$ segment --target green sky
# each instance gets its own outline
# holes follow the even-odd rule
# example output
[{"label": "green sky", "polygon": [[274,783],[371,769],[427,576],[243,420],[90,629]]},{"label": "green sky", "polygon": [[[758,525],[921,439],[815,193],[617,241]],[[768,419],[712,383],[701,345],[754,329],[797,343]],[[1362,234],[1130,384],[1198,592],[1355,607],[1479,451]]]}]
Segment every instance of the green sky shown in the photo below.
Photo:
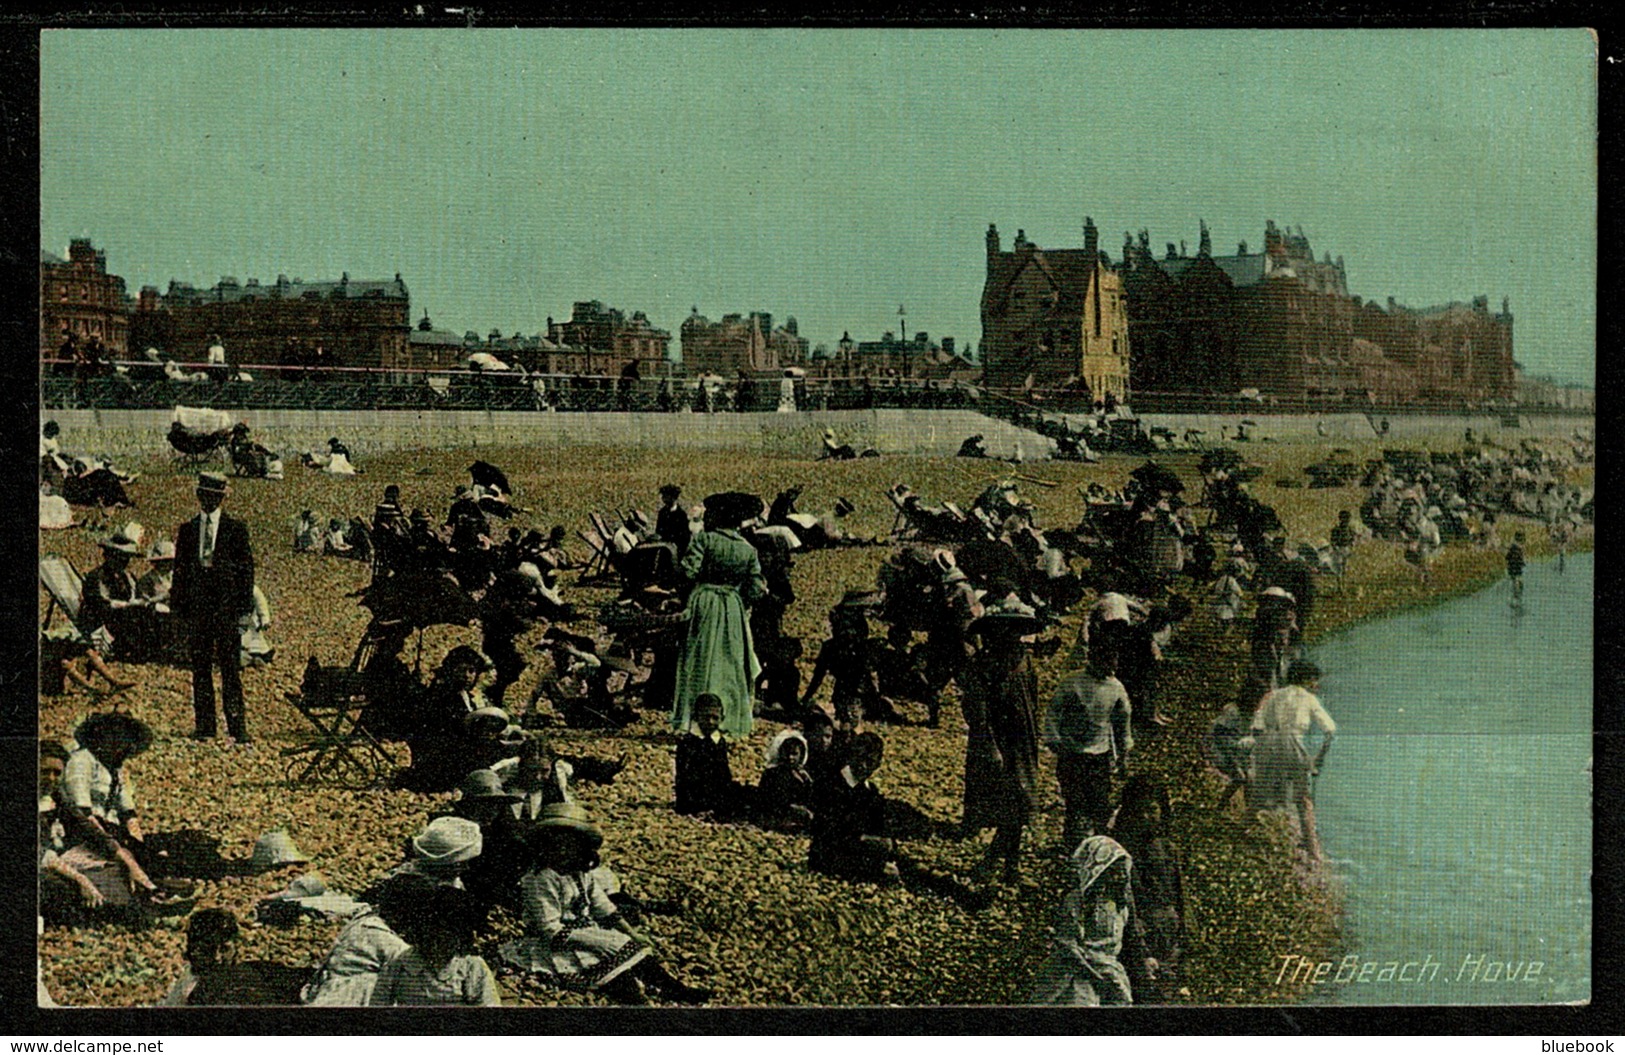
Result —
[{"label": "green sky", "polygon": [[1518,358],[1533,370],[1588,383],[1594,375],[1596,220],[1595,43],[1585,31],[1114,31],[734,30],[45,31],[41,84],[42,243],[60,254],[71,236],[90,236],[131,286],[255,278],[402,277],[438,327],[534,333],[578,299],[601,299],[675,331],[692,304],[709,316],[755,309],[795,315],[814,343],[878,336],[906,305],[908,328],[978,342],[985,225],[1053,247],[1080,245],[1083,215],[1093,215],[1115,260],[1126,228],[1196,248],[1198,217],[1208,220],[1218,252],[1261,243],[1265,218],[1303,228],[1317,252],[1344,256],[1352,293],[1420,306],[1483,295],[1512,298]]}]

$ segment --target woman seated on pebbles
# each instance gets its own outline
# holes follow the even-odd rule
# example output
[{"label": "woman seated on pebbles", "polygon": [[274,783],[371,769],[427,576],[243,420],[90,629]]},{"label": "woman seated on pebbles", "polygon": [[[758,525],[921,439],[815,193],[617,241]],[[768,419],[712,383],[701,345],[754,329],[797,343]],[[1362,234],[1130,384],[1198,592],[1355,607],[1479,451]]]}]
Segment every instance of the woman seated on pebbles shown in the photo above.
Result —
[{"label": "woman seated on pebbles", "polygon": [[145,834],[137,817],[133,788],[123,770],[125,762],[149,749],[153,734],[145,724],[123,712],[93,713],[79,725],[74,735],[79,748],[70,754],[55,793],[61,805],[69,850],[62,858],[92,879],[110,903],[116,904],[128,894],[144,905],[163,906],[190,895],[192,885],[178,880],[155,880],[150,874],[156,863],[146,849]]},{"label": "woman seated on pebbles", "polygon": [[599,991],[619,1003],[648,1004],[645,986],[657,995],[679,1003],[699,1004],[711,999],[710,991],[682,983],[654,959],[651,941],[632,926],[611,896],[616,884],[613,874],[599,863],[598,851],[604,836],[581,806],[569,802],[544,806],[535,828],[535,866],[522,880],[526,937],[502,945],[503,960],[551,985],[576,990]]}]

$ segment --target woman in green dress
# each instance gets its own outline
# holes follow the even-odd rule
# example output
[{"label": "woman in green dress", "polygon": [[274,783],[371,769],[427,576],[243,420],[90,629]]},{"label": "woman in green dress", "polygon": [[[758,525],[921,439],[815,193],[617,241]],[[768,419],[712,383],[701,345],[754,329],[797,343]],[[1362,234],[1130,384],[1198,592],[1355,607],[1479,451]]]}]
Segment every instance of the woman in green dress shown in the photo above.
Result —
[{"label": "woman in green dress", "polygon": [[723,701],[722,733],[735,739],[749,736],[753,720],[753,687],[761,670],[753,649],[747,607],[768,593],[755,548],[740,535],[740,525],[761,513],[764,505],[757,496],[728,491],[705,499],[705,529],[692,537],[680,568],[683,578],[692,585],[687,607],[686,637],[677,667],[671,726],[680,733],[688,731],[694,700],[703,693],[713,693]]}]

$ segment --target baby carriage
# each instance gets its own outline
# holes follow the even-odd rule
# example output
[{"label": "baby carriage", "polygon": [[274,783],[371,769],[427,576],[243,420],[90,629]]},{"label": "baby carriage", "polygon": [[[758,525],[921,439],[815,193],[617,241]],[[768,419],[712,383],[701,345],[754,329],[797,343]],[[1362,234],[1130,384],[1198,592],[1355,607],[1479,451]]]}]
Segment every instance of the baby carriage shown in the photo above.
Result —
[{"label": "baby carriage", "polygon": [[199,464],[212,458],[215,453],[228,447],[232,436],[233,422],[229,412],[207,408],[196,408],[176,405],[167,438],[178,459],[189,464]]}]

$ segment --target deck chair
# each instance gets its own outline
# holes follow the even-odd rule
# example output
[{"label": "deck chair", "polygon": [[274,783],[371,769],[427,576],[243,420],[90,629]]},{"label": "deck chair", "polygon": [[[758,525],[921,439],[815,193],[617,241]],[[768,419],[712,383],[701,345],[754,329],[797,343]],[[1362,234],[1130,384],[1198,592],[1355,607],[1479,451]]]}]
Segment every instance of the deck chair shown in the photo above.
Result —
[{"label": "deck chair", "polygon": [[306,743],[282,749],[281,754],[287,761],[286,777],[290,786],[328,784],[354,790],[376,787],[399,764],[381,742],[361,725],[360,720],[368,705],[362,673],[376,648],[371,635],[364,635],[348,667],[322,667],[312,658],[300,690],[285,693],[287,700],[310,724],[315,733]]},{"label": "deck chair", "polygon": [[590,555],[582,571],[579,582],[592,582],[602,580],[615,574],[612,545],[594,527],[577,532],[577,536],[589,547]]},{"label": "deck chair", "polygon": [[[39,557],[40,582],[50,599],[40,627],[40,691],[46,695],[58,695],[65,690],[65,662],[85,654],[91,644],[78,625],[82,594],[82,576],[67,559],[57,556]],[[60,611],[67,626],[51,629],[53,618]],[[116,710],[121,704],[116,696],[113,703]]]},{"label": "deck chair", "polygon": [[69,624],[67,631],[55,631],[61,637],[71,633],[73,639],[83,641],[83,637],[77,626],[81,603],[83,578],[67,559],[59,556],[43,556],[39,558],[39,579],[50,599],[41,627],[42,634],[50,634],[50,624],[54,614],[60,611]]}]

